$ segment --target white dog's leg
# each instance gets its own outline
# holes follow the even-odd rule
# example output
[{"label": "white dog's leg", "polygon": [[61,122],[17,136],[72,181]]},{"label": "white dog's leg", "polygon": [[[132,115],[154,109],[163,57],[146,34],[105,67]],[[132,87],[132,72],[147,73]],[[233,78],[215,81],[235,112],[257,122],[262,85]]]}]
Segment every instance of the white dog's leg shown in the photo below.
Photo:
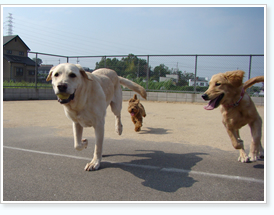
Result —
[{"label": "white dog's leg", "polygon": [[121,135],[123,130],[123,126],[121,122],[121,116],[115,116],[115,130],[118,135]]},{"label": "white dog's leg", "polygon": [[123,126],[121,122],[121,114],[122,104],[122,100],[118,101],[115,102],[117,103],[112,102],[110,103],[111,109],[115,116],[115,130],[118,135],[121,135],[123,130]]},{"label": "white dog's leg", "polygon": [[84,150],[82,149],[87,148],[88,142],[88,140],[86,139],[82,139],[83,127],[78,123],[73,123],[73,127],[74,139],[74,148],[79,151]]},{"label": "white dog's leg", "polygon": [[97,170],[100,166],[100,164],[102,157],[102,151],[104,136],[104,121],[102,122],[96,124],[98,125],[94,126],[96,139],[94,152],[94,156],[91,162],[86,164],[85,169],[87,171],[93,170]]}]

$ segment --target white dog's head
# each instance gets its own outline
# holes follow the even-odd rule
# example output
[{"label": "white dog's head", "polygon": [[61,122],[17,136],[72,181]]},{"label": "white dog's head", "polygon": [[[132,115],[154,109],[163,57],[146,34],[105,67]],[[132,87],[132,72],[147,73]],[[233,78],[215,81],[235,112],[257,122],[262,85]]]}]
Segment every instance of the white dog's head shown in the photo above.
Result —
[{"label": "white dog's head", "polygon": [[75,93],[78,87],[79,88],[83,83],[84,79],[92,80],[88,77],[88,76],[84,70],[80,65],[76,64],[67,63],[63,63],[56,66],[52,67],[46,80],[47,81],[53,80],[52,81],[52,85],[55,93],[58,97],[58,101],[62,104],[64,104],[68,103],[74,99]]}]

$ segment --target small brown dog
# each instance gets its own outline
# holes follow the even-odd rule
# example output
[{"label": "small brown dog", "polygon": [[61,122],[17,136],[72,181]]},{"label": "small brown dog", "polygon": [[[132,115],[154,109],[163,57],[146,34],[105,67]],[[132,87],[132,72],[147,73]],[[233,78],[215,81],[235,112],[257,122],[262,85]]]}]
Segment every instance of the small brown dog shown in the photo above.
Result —
[{"label": "small brown dog", "polygon": [[[263,157],[263,148],[261,144],[261,139],[262,121],[253,102],[245,90],[255,84],[264,81],[264,76],[258,76],[250,79],[244,83],[242,83],[244,75],[244,71],[238,70],[234,71],[230,71],[225,73],[220,73],[213,76],[212,77],[209,83],[209,89],[201,96],[205,100],[210,100],[209,104],[203,108],[207,110],[212,110],[216,108],[221,104],[221,112],[223,117],[222,121],[231,140],[233,147],[240,150],[240,155],[238,160],[243,163],[251,161],[256,161],[258,158]],[[244,148],[243,140],[241,140],[239,133],[240,128],[246,125],[247,123],[250,127],[252,136],[252,141],[249,156],[245,153]]]},{"label": "small brown dog", "polygon": [[138,132],[141,130],[143,119],[142,117],[146,117],[146,113],[144,108],[142,104],[140,102],[138,98],[137,100],[137,96],[136,94],[129,100],[128,111],[131,115],[131,118],[133,122],[135,125],[135,131]]}]

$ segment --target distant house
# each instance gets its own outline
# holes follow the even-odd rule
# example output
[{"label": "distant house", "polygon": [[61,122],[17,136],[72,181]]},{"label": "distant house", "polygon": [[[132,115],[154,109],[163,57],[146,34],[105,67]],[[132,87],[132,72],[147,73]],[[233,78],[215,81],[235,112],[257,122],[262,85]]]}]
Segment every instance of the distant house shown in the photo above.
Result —
[{"label": "distant house", "polygon": [[159,82],[163,82],[169,80],[171,80],[175,82],[176,83],[178,83],[179,77],[178,75],[174,74],[166,74],[166,77],[160,77]]},{"label": "distant house", "polygon": [[[196,86],[209,86],[208,82],[208,78],[206,77],[196,77]],[[193,79],[189,79],[189,86],[194,86],[195,80]]]},{"label": "distant house", "polygon": [[12,80],[18,82],[24,81],[29,82],[35,82],[35,62],[28,57],[28,53],[30,49],[18,35],[14,35],[10,36],[4,36],[3,39],[3,81],[7,80],[8,81]]},{"label": "distant house", "polygon": [[46,82],[46,77],[48,76],[50,69],[54,66],[51,64],[41,64],[39,68],[38,69],[38,82]]}]

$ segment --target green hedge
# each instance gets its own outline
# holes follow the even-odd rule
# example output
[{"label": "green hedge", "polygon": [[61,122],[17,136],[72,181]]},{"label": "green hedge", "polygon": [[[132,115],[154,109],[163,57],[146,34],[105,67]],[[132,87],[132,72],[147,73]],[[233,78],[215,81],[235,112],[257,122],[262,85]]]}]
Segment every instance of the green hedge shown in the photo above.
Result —
[{"label": "green hedge", "polygon": [[[21,82],[5,81],[3,83],[3,88],[33,88],[35,87],[35,83],[31,83],[23,81]],[[40,88],[52,88],[52,87],[51,83],[37,83],[37,87]]]}]

